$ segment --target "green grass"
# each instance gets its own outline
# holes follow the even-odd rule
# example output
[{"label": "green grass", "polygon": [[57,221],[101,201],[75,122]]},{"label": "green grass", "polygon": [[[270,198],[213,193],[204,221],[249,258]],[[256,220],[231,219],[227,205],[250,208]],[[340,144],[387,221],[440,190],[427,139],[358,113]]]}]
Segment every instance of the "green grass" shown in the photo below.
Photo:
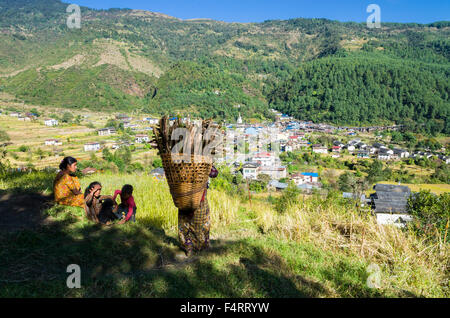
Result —
[{"label": "green grass", "polygon": [[[389,227],[380,229],[369,216],[357,214],[352,205],[340,202],[334,198],[322,199],[315,197],[299,203],[281,214],[277,213],[265,198],[255,198],[251,204],[211,189],[209,195],[212,216],[211,249],[189,260],[181,259],[176,230],[177,216],[166,183],[155,180],[150,176],[99,174],[81,180],[84,187],[95,179],[103,182],[103,193],[108,194],[125,183],[133,184],[138,208],[136,224],[116,225],[107,228],[86,221],[82,209],[55,206],[45,211],[50,221],[39,229],[10,233],[0,233],[0,297],[448,297],[448,274],[446,270],[448,246],[440,247],[427,245],[413,234]],[[43,174],[35,176],[29,175],[3,180],[3,187],[11,191],[31,184],[21,192],[46,191],[53,176]],[[69,264],[78,264],[81,268],[81,289],[66,288],[66,269]],[[372,289],[367,286],[368,273],[367,268],[372,263],[381,267],[381,289]]]},{"label": "green grass", "polygon": [[[378,292],[365,287],[367,264],[350,258],[337,259],[330,253],[323,252],[308,244],[303,245],[280,242],[270,236],[264,239],[249,238],[229,241],[215,240],[211,251],[204,253],[191,263],[176,263],[175,256],[178,251],[176,238],[159,229],[144,226],[139,224],[120,227],[102,228],[82,220],[82,211],[54,209],[49,212],[56,217],[57,222],[38,232],[24,232],[6,237],[14,244],[8,244],[6,240],[2,240],[0,279],[2,283],[0,297],[191,297],[286,297],[381,296]],[[65,284],[67,266],[72,263],[80,265],[82,270],[82,288],[78,290],[68,289]]]}]

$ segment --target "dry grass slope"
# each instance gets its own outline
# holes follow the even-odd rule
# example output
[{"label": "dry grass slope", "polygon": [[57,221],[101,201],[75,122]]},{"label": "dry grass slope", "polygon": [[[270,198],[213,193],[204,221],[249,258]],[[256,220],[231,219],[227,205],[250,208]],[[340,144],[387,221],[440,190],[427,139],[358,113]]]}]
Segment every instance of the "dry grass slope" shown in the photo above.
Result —
[{"label": "dry grass slope", "polygon": [[[432,297],[449,296],[448,291],[449,278],[448,267],[449,245],[441,243],[431,244],[409,232],[394,227],[378,225],[369,213],[358,211],[352,205],[342,206],[336,204],[335,198],[321,199],[315,197],[302,199],[299,204],[290,208],[282,214],[276,212],[270,204],[264,199],[243,203],[239,199],[211,189],[209,196],[212,215],[212,239],[236,240],[245,238],[260,239],[271,237],[284,244],[309,244],[338,258],[349,258],[362,261],[367,264],[377,264],[381,269],[381,289],[388,295],[398,296],[401,290],[417,296]],[[138,207],[138,220],[143,224],[161,227],[174,234],[176,230],[177,212],[174,206],[166,183],[149,176],[115,175],[96,175],[83,180],[86,184],[97,179],[103,182],[104,193],[110,193],[124,183],[132,183],[135,187],[135,196]]]}]

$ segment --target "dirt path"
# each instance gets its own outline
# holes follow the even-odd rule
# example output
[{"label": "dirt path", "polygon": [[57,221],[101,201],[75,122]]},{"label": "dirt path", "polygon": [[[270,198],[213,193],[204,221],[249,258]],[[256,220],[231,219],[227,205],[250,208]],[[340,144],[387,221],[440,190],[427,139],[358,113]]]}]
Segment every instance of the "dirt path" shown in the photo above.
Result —
[{"label": "dirt path", "polygon": [[13,232],[25,229],[35,229],[49,222],[49,217],[43,216],[42,211],[47,207],[51,201],[50,197],[39,194],[19,194],[7,193],[5,194],[0,194],[0,232]]}]

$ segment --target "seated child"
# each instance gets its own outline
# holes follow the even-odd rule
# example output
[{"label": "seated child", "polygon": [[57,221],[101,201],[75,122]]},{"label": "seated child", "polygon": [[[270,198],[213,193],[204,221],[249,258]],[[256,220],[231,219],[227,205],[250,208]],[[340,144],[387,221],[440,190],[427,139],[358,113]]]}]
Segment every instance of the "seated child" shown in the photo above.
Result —
[{"label": "seated child", "polygon": [[109,196],[101,195],[102,185],[98,182],[93,182],[87,187],[84,195],[87,208],[88,218],[92,221],[103,224],[108,224],[116,219],[115,213],[113,215],[114,202],[113,197]]},{"label": "seated child", "polygon": [[137,208],[134,199],[132,195],[133,191],[133,187],[130,185],[124,185],[121,190],[115,190],[113,198],[115,202],[117,195],[120,195],[121,199],[121,204],[116,207],[115,215],[121,220],[118,224],[123,224],[129,221],[136,222],[135,215],[136,217],[136,212]]}]

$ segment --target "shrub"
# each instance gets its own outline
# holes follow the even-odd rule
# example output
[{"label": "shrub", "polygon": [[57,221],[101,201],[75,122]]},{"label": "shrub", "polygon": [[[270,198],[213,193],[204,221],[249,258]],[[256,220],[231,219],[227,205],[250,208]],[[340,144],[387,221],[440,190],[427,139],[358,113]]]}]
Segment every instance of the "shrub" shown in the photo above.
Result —
[{"label": "shrub", "polygon": [[250,191],[252,191],[258,193],[263,191],[264,189],[264,185],[262,181],[257,180],[253,180],[249,183],[249,187]]},{"label": "shrub", "polygon": [[163,167],[161,158],[157,158],[153,160],[152,165],[155,168],[161,168]]},{"label": "shrub", "polygon": [[450,166],[446,164],[439,165],[441,166],[436,167],[435,172],[431,175],[432,183],[450,183]]},{"label": "shrub", "polygon": [[300,191],[295,184],[292,181],[283,193],[279,198],[275,199],[275,208],[277,212],[281,213],[285,212],[288,208],[298,203],[298,197],[300,193]]},{"label": "shrub", "polygon": [[62,120],[62,122],[67,123],[73,122],[72,121],[74,117],[73,114],[69,112],[65,112],[63,115]]},{"label": "shrub", "polygon": [[27,146],[23,145],[19,147],[19,151],[22,152],[27,152],[31,149]]},{"label": "shrub", "polygon": [[0,130],[0,142],[2,142],[9,141],[10,139],[9,135],[4,131],[2,130]]},{"label": "shrub", "polygon": [[[417,219],[412,224],[413,229],[419,234],[423,234],[431,238],[435,237],[436,231],[437,230],[441,236],[441,240],[444,237],[447,223],[448,224],[450,217],[450,193],[444,193],[439,196],[433,194],[429,191],[421,191],[414,194],[408,199],[408,211]],[[446,240],[448,243],[449,239],[447,234]]]}]

